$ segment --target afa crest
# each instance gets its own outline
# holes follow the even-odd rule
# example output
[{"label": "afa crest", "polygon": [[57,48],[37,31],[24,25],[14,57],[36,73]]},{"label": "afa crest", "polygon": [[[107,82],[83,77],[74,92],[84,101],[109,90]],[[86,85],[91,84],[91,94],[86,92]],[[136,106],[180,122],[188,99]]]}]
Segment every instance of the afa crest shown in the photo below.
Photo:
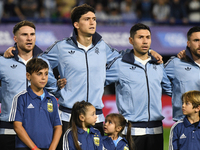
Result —
[{"label": "afa crest", "polygon": [[49,112],[53,112],[53,104],[51,100],[48,100],[47,107],[47,111]]},{"label": "afa crest", "polygon": [[100,141],[99,137],[94,137],[94,143],[97,147],[98,145],[99,147]]},{"label": "afa crest", "polygon": [[155,65],[153,65],[153,69],[156,70],[157,70],[157,66]]},{"label": "afa crest", "polygon": [[99,54],[99,48],[96,47],[95,49],[95,53],[98,54]]},{"label": "afa crest", "polygon": [[123,150],[129,150],[129,149],[126,145]]}]

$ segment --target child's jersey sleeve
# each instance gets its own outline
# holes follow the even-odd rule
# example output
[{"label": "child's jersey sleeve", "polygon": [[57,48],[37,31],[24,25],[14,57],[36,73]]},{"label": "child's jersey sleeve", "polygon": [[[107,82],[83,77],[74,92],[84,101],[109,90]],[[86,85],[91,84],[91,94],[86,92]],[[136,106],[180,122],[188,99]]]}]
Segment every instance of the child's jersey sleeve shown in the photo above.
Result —
[{"label": "child's jersey sleeve", "polygon": [[72,133],[71,135],[72,131],[71,133],[71,128],[69,129],[64,133],[63,140],[63,150],[76,150],[73,140]]},{"label": "child's jersey sleeve", "polygon": [[[9,121],[17,121],[22,122],[24,114],[24,106],[25,106],[23,97],[21,96],[19,95],[21,94],[17,94],[13,99],[12,107],[11,108],[11,112],[9,117]],[[23,91],[22,92],[23,94]]]}]

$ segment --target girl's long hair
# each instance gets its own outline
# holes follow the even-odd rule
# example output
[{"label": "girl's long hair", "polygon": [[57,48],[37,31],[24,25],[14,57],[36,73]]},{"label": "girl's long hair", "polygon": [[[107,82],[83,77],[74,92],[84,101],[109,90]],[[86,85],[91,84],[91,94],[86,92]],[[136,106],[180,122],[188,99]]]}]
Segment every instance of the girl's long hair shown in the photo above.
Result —
[{"label": "girl's long hair", "polygon": [[81,148],[79,144],[78,143],[78,139],[77,126],[81,128],[82,128],[82,123],[80,119],[79,118],[80,115],[83,114],[85,116],[87,109],[88,106],[92,106],[92,104],[88,102],[82,101],[80,102],[76,102],[73,106],[71,114],[71,116],[69,124],[69,128],[72,128],[72,135],[75,146],[77,150],[81,150]]},{"label": "girl's long hair", "polygon": [[[127,122],[123,115],[116,113],[112,113],[106,116],[107,119],[108,117],[112,119],[110,120],[113,120],[116,126],[121,126],[122,128],[118,135],[122,135],[122,131],[123,131],[127,123]],[[125,137],[128,142],[129,148],[129,150],[134,150],[135,145],[131,135],[131,122],[128,121],[128,126],[127,133],[126,137]]]}]

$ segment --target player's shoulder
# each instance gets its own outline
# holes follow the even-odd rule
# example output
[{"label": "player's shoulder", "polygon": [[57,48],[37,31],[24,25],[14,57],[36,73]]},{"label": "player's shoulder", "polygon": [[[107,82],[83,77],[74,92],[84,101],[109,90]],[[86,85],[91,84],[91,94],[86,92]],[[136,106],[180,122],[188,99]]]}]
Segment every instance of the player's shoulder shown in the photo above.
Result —
[{"label": "player's shoulder", "polygon": [[164,64],[165,67],[170,64],[174,62],[181,61],[178,57],[174,56],[171,56],[169,60]]},{"label": "player's shoulder", "polygon": [[184,120],[182,119],[173,124],[173,127],[172,125],[171,130],[176,130],[184,127]]},{"label": "player's shoulder", "polygon": [[96,128],[92,127],[90,127],[90,130],[95,133],[99,135],[101,135],[100,131]]},{"label": "player's shoulder", "polygon": [[5,58],[5,57],[0,55],[0,60],[6,62],[4,61],[9,61],[13,59],[11,58]]},{"label": "player's shoulder", "polygon": [[28,91],[26,90],[24,90],[15,95],[13,99],[21,99],[26,98],[26,96],[28,93]]},{"label": "player's shoulder", "polygon": [[48,96],[52,101],[57,102],[57,98],[52,94],[53,93],[47,92]]}]

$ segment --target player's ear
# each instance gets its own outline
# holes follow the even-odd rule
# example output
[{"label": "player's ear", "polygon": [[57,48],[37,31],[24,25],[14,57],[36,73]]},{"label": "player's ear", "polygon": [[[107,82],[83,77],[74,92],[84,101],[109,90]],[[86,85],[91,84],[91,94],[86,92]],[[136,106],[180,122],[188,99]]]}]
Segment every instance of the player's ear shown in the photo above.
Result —
[{"label": "player's ear", "polygon": [[17,37],[15,35],[13,38],[16,43],[17,43]]},{"label": "player's ear", "polygon": [[117,132],[120,132],[122,128],[122,126],[117,126],[116,129]]},{"label": "player's ear", "polygon": [[129,42],[132,46],[133,44],[133,38],[131,37],[129,37]]},{"label": "player's ear", "polygon": [[82,114],[80,114],[79,117],[80,120],[83,121],[85,120],[85,116]]},{"label": "player's ear", "polygon": [[27,72],[26,75],[27,80],[31,81],[29,80],[31,80],[30,77],[31,76],[30,73]]},{"label": "player's ear", "polygon": [[198,111],[200,114],[200,104],[196,109],[195,107],[197,113]]},{"label": "player's ear", "polygon": [[187,45],[190,49],[190,43],[191,45],[190,41],[187,41]]},{"label": "player's ear", "polygon": [[79,27],[79,23],[78,22],[74,22],[74,26],[77,30]]}]

